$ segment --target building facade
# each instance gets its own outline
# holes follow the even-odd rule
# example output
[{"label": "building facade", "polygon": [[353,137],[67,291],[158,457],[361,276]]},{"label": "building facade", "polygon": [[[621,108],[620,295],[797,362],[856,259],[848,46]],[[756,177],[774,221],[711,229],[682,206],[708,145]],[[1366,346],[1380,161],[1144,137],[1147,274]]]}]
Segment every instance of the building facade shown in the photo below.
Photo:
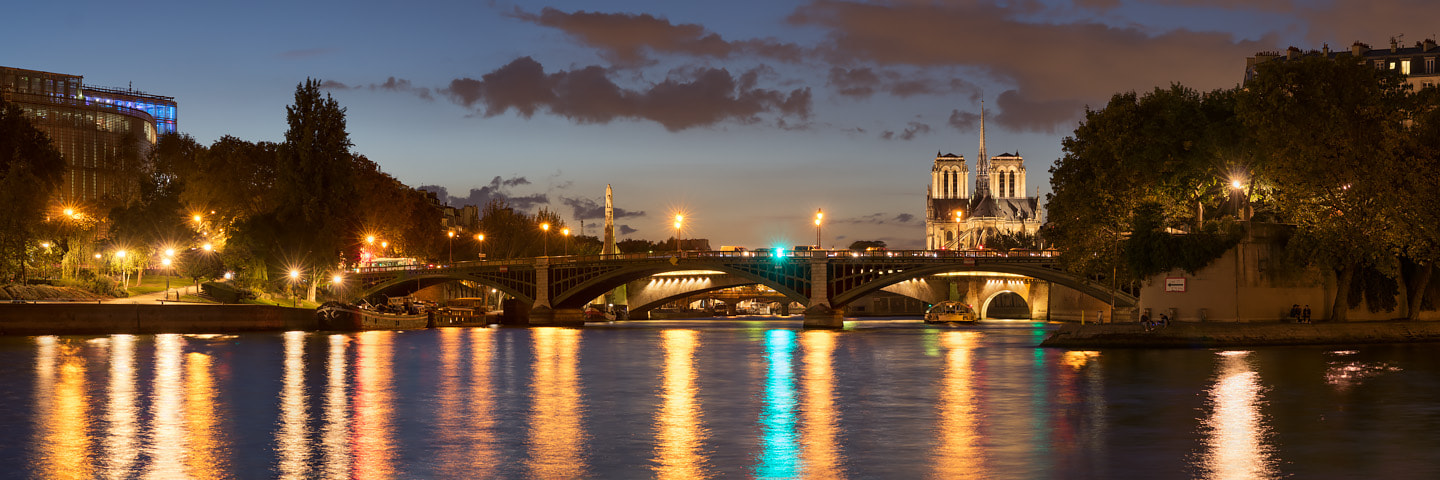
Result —
[{"label": "building facade", "polygon": [[177,126],[176,104],[173,98],[126,90],[85,86],[81,76],[5,67],[0,67],[0,98],[21,108],[36,127],[47,135],[66,161],[67,171],[61,187],[56,194],[58,203],[71,205],[94,204],[101,206],[134,193],[137,186],[131,174],[142,168],[142,161],[156,142],[158,133],[175,133]]},{"label": "building facade", "polygon": [[980,138],[974,191],[969,190],[969,172],[963,155],[937,153],[932,170],[931,184],[927,187],[926,230],[926,245],[928,249],[952,249],[959,250],[984,248],[986,241],[997,235],[1019,233],[1034,235],[1040,229],[1041,213],[1038,196],[1026,197],[1027,184],[1025,167],[1021,155],[1007,153],[993,157],[987,156],[985,143],[984,108],[981,104]]},{"label": "building facade", "polygon": [[1359,58],[1379,69],[1397,70],[1407,76],[1408,83],[1416,90],[1426,87],[1440,85],[1440,71],[1437,71],[1437,57],[1440,57],[1440,47],[1434,39],[1426,39],[1411,46],[1403,46],[1397,38],[1391,38],[1388,49],[1373,49],[1367,44],[1356,41],[1348,51],[1331,51],[1327,43],[1320,51],[1302,51],[1295,47],[1291,47],[1285,52],[1260,52],[1246,60],[1245,80],[1248,82],[1255,74],[1259,64],[1280,59],[1292,60],[1312,56],[1323,56],[1331,59],[1345,57]]}]

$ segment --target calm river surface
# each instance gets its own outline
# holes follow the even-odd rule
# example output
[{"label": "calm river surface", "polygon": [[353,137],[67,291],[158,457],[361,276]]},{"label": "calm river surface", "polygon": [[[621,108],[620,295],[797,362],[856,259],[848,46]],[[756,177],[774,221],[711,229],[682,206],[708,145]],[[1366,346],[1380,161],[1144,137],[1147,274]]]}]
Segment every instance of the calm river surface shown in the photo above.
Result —
[{"label": "calm river surface", "polygon": [[1043,323],[1000,322],[961,327],[927,326],[915,319],[848,322],[846,331],[801,330],[795,321],[699,320],[593,325],[580,329],[458,328],[397,332],[0,338],[0,478],[706,478],[1440,478],[1440,347],[1433,345],[1185,350],[1064,351],[1033,347],[1052,327]]}]

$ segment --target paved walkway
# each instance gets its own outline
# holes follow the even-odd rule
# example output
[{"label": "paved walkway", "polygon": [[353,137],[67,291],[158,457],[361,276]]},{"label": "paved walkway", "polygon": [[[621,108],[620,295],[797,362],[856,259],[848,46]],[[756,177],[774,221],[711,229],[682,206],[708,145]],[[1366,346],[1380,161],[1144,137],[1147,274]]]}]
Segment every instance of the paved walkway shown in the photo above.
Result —
[{"label": "paved walkway", "polygon": [[[167,290],[141,295],[136,295],[128,297],[103,300],[98,303],[104,304],[168,304],[175,303],[175,299],[179,296],[190,294],[196,289],[193,285],[182,285],[180,286],[172,286],[171,290]],[[161,301],[169,298],[168,302]]]}]

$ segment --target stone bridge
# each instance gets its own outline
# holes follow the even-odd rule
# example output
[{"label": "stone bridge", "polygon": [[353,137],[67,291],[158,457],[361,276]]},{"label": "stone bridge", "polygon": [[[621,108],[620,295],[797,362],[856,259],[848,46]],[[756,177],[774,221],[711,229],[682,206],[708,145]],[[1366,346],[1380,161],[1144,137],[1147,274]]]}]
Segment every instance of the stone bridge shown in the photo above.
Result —
[{"label": "stone bridge", "polygon": [[365,268],[354,274],[360,285],[359,298],[377,294],[404,295],[435,284],[463,280],[489,286],[530,305],[530,324],[583,324],[583,307],[599,296],[629,282],[667,272],[703,270],[717,271],[738,279],[726,284],[762,284],[805,306],[805,326],[841,327],[841,308],[866,295],[904,281],[942,273],[971,271],[1007,273],[1039,279],[1065,286],[1097,299],[1113,300],[1117,307],[1132,309],[1138,300],[1134,292],[1116,291],[1096,279],[1079,277],[1063,270],[1055,257],[1037,252],[1017,254],[989,251],[887,251],[867,252],[833,251],[798,252],[776,255],[766,252],[690,251],[682,252],[578,256],[557,256],[495,261],[461,262],[438,266]]}]

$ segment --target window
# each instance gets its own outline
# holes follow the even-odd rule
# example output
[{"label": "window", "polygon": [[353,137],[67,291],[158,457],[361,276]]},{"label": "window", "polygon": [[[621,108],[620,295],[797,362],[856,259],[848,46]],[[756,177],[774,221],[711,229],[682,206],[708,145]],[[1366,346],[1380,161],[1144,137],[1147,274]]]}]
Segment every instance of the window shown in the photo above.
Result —
[{"label": "window", "polygon": [[1402,60],[1400,63],[1400,70],[1403,75],[1411,75],[1411,60]]},{"label": "window", "polygon": [[1430,74],[1435,73],[1435,57],[1425,58],[1425,73]]},{"label": "window", "polygon": [[1383,69],[1384,67],[1384,61],[1382,60],[1375,60],[1374,63],[1376,69]]}]

